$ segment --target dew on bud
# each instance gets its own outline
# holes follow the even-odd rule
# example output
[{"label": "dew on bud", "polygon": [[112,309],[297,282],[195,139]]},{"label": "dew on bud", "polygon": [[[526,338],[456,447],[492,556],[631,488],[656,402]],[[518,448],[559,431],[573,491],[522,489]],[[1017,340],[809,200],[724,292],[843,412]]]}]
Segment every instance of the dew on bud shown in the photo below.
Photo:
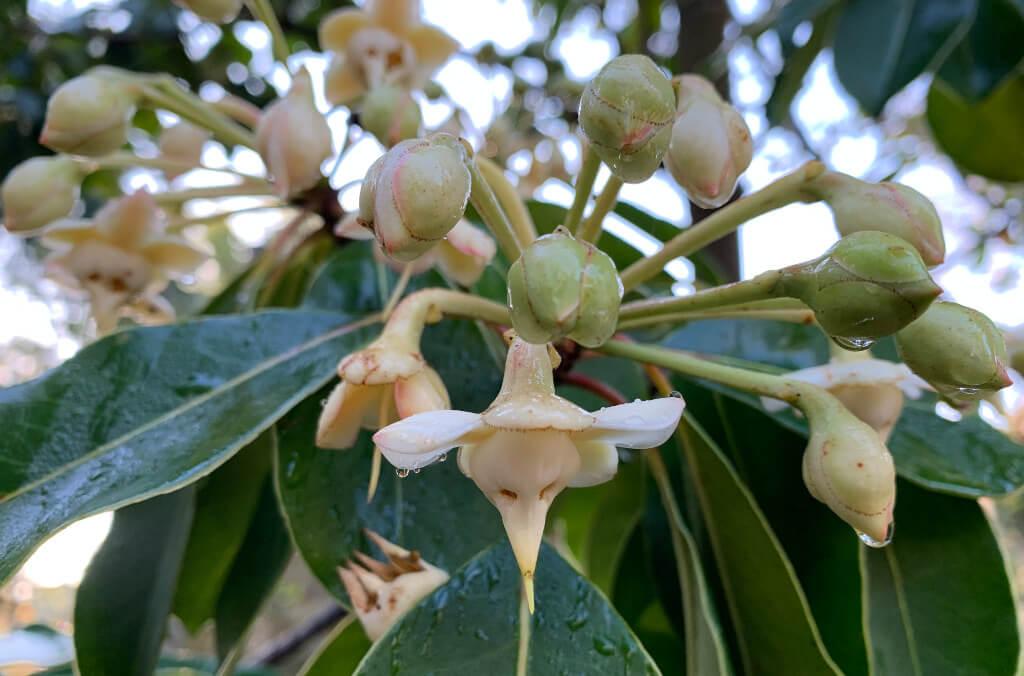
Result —
[{"label": "dew on bud", "polygon": [[872,347],[876,342],[874,338],[860,337],[829,336],[835,343],[845,350],[855,352],[863,351]]},{"label": "dew on bud", "polygon": [[407,478],[410,474],[410,470],[406,468],[397,468],[396,473],[397,477],[401,479]]},{"label": "dew on bud", "polygon": [[885,539],[883,540],[877,540],[868,534],[858,530],[855,531],[857,534],[859,540],[868,547],[879,549],[887,546],[892,542],[894,531],[894,522],[889,524]]},{"label": "dew on bud", "polygon": [[683,395],[679,392],[677,391],[673,391],[668,395],[674,398],[681,399],[683,399]]}]

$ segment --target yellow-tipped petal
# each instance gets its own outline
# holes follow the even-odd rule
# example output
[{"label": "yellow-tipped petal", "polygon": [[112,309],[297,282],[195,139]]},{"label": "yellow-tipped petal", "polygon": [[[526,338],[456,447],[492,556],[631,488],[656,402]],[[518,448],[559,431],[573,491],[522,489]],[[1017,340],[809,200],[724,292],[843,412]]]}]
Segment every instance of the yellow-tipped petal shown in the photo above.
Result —
[{"label": "yellow-tipped petal", "polygon": [[43,244],[52,249],[63,249],[70,245],[75,245],[91,239],[102,239],[102,235],[97,230],[93,221],[85,219],[62,219],[51,224],[45,231],[42,238]]},{"label": "yellow-tipped petal", "polygon": [[97,229],[104,233],[111,242],[122,248],[131,249],[138,247],[147,238],[162,233],[165,227],[164,215],[150,193],[144,190],[139,190],[132,194],[109,202],[96,214],[95,221]]},{"label": "yellow-tipped petal", "polygon": [[140,252],[154,267],[159,268],[172,275],[178,275],[190,273],[203,262],[207,259],[207,255],[191,246],[181,239],[166,237],[152,242],[141,247]]},{"label": "yellow-tipped petal", "polygon": [[323,19],[318,30],[320,48],[325,51],[327,50],[339,52],[344,50],[355,33],[367,27],[370,23],[370,17],[366,12],[353,8],[344,8],[333,12]]},{"label": "yellow-tipped petal", "polygon": [[365,93],[366,87],[359,74],[357,68],[342,57],[333,57],[325,75],[325,96],[332,105],[342,105],[347,104],[357,99]]},{"label": "yellow-tipped petal", "polygon": [[316,445],[321,448],[336,449],[348,449],[354,444],[363,421],[366,416],[371,413],[376,417],[378,404],[382,395],[380,387],[355,385],[343,381],[337,385],[329,396],[320,415],[316,437]]},{"label": "yellow-tipped petal", "polygon": [[534,614],[535,608],[535,603],[534,580],[533,574],[528,576],[524,575],[523,578],[523,593],[526,598],[528,608],[531,615]]},{"label": "yellow-tipped petal", "polygon": [[420,0],[370,0],[366,6],[366,10],[373,24],[392,32],[402,37],[419,24],[420,20]]},{"label": "yellow-tipped petal", "polygon": [[459,49],[459,45],[456,40],[437,27],[421,24],[409,32],[406,37],[416,54],[418,66],[428,75],[434,71]]}]

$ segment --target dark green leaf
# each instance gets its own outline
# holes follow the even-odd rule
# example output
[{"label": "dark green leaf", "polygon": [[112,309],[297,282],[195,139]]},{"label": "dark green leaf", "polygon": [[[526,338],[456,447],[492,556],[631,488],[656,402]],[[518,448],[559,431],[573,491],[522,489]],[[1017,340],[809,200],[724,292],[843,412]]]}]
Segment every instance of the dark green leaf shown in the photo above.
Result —
[{"label": "dark green leaf", "polygon": [[215,618],[218,655],[223,659],[234,649],[240,649],[242,639],[263,603],[284,571],[292,552],[291,542],[279,509],[272,476],[267,476],[263,482],[259,500],[240,549],[226,578],[217,601]]},{"label": "dark green leaf", "polygon": [[1024,58],[1024,12],[1007,0],[977,0],[977,15],[970,29],[939,70],[938,76],[953,88],[958,95],[968,102],[977,102],[985,98],[1009,75],[1019,66]]},{"label": "dark green leaf", "polygon": [[702,429],[688,416],[680,427],[686,459],[699,491],[703,511],[728,599],[745,672],[754,675],[800,674],[804,675],[841,673],[824,646],[804,593],[787,556],[747,487],[740,480],[732,466]]},{"label": "dark green leaf", "polygon": [[[511,676],[518,673],[543,674],[584,673],[646,676],[660,672],[633,634],[600,592],[581,577],[547,545],[541,550],[536,581],[536,613],[531,617],[521,611],[520,573],[508,546],[504,544],[486,550],[454,575],[450,581],[420,603],[374,645],[357,670],[358,676],[389,675],[399,672],[444,674],[448,676]],[[523,617],[529,621],[528,629],[520,622]]]},{"label": "dark green leaf", "polygon": [[896,535],[891,545],[879,551],[862,548],[861,557],[866,587],[865,627],[870,631],[872,673],[878,676],[924,676],[934,674],[946,676],[1009,676],[1016,673],[1019,645],[1014,599],[999,546],[978,504],[926,491],[901,481],[895,511]]},{"label": "dark green leaf", "polygon": [[719,355],[773,366],[788,370],[794,370],[814,366],[828,361],[829,355],[827,339],[819,330],[802,325],[779,322],[750,320],[709,320],[695,322],[685,325],[666,338],[662,343],[667,347],[712,355]]},{"label": "dark green leaf", "polygon": [[304,308],[334,311],[343,311],[352,316],[378,311],[386,303],[390,279],[388,270],[374,261],[371,242],[352,242],[334,253],[321,268],[312,281],[303,303]]},{"label": "dark green leaf", "polygon": [[196,632],[205,621],[212,617],[224,582],[246,535],[260,496],[261,485],[268,474],[275,444],[273,430],[268,430],[213,473],[196,490],[196,507],[185,555],[175,594],[174,612],[183,622],[190,632]]},{"label": "dark green leaf", "polygon": [[888,99],[947,54],[952,40],[956,40],[975,15],[975,0],[892,0],[884,3],[873,0],[852,0],[845,5],[838,20],[834,42],[835,69],[843,85],[869,115],[879,115]]},{"label": "dark green leaf", "polygon": [[972,104],[955,93],[952,88],[939,78],[934,81],[929,91],[927,105],[927,119],[937,143],[959,165],[966,171],[997,180],[1014,182],[1024,180],[1024,162],[1019,161],[1024,154],[1024,96],[1024,76],[1018,75],[1007,79],[982,101]]},{"label": "dark green leaf", "polygon": [[322,386],[333,375],[331,366],[344,354],[365,341],[369,333],[358,324],[343,326],[344,316],[313,312],[277,311],[247,316],[209,318],[183,324],[122,331],[90,345],[71,360],[34,381],[0,391],[0,422],[7,431],[5,454],[0,459],[0,488],[7,493],[0,502],[0,580],[6,579],[46,536],[76,519],[177,489],[211,472],[301,400]]},{"label": "dark green leaf", "polygon": [[357,667],[372,644],[354,615],[348,615],[340,622],[299,672],[301,676],[341,676],[355,673]]},{"label": "dark green leaf", "polygon": [[128,506],[117,511],[108,537],[92,561],[77,592],[74,615],[77,672],[84,676],[144,676],[152,673],[156,665],[193,514],[194,489],[187,488]]},{"label": "dark green leaf", "polygon": [[[386,461],[374,500],[367,505],[366,496],[373,448],[369,433],[363,433],[355,447],[342,451],[317,449],[313,440],[325,390],[297,408],[279,424],[280,442],[276,473],[281,502],[296,546],[316,576],[339,598],[346,599],[335,569],[357,550],[368,547],[361,529],[370,528],[408,548],[419,550],[428,561],[451,571],[503,536],[499,516],[477,487],[459,471],[454,459],[400,479]],[[424,355],[446,382],[454,409],[483,411],[497,393],[501,377],[498,359],[491,355],[477,324],[465,321],[445,321],[426,330],[423,342]]]}]

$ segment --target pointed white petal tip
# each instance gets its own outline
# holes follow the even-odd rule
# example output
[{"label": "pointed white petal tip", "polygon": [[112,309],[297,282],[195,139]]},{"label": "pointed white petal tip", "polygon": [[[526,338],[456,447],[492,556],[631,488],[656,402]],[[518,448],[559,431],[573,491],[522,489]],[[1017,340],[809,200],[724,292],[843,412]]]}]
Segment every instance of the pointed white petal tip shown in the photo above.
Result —
[{"label": "pointed white petal tip", "polygon": [[601,441],[621,447],[642,449],[657,447],[664,443],[676,429],[685,406],[685,401],[680,397],[673,396],[644,401],[640,401],[604,408],[594,413],[595,423],[591,428],[577,435],[578,439],[586,441]]},{"label": "pointed white petal tip", "polygon": [[[914,399],[920,397],[921,392],[932,389],[924,380],[917,376],[904,364],[873,358],[846,362],[833,362],[792,372],[784,377],[818,386],[828,390],[844,385],[870,385],[889,384],[897,386],[907,396]],[[788,404],[776,399],[762,397],[761,402],[764,409],[771,413],[778,412],[786,408]]]},{"label": "pointed white petal tip", "polygon": [[484,427],[480,415],[461,411],[443,410],[417,414],[381,429],[372,438],[391,464],[400,469],[415,470],[431,464],[454,448],[467,442]]}]

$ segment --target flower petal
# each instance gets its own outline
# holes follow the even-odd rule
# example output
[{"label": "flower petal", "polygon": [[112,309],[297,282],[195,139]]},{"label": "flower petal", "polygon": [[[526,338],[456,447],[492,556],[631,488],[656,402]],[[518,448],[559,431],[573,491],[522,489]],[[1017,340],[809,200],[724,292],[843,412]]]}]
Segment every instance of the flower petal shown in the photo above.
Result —
[{"label": "flower petal", "polygon": [[404,36],[409,31],[419,24],[420,8],[419,0],[369,0],[366,5],[366,10],[374,24],[400,36]]},{"label": "flower petal", "polygon": [[354,444],[364,417],[376,408],[382,387],[376,386],[360,386],[342,382],[333,389],[326,402],[319,418],[315,444],[320,448],[339,449],[348,449]]},{"label": "flower petal", "polygon": [[377,432],[372,438],[391,464],[400,469],[418,469],[430,464],[453,448],[478,439],[489,433],[478,414],[451,410],[442,410],[418,414],[392,424]]},{"label": "flower petal", "polygon": [[429,75],[448,59],[459,47],[459,43],[439,28],[429,25],[419,25],[410,31],[406,37],[416,54],[417,66],[421,68],[425,75]]},{"label": "flower petal", "polygon": [[597,485],[610,480],[616,474],[619,459],[616,447],[612,444],[599,441],[585,441],[575,443],[579,453],[581,462],[580,468],[576,475],[570,480],[568,485],[572,487],[585,487]]},{"label": "flower petal", "polygon": [[362,95],[365,91],[366,87],[356,68],[347,62],[344,58],[334,57],[331,61],[326,74],[325,85],[325,95],[328,101],[334,105],[348,104]]},{"label": "flower petal", "polygon": [[140,253],[152,264],[170,274],[186,274],[191,272],[207,258],[206,254],[192,247],[183,240],[177,238],[165,237],[145,245],[141,248]]},{"label": "flower petal", "polygon": [[[923,390],[931,389],[928,384],[910,371],[906,365],[872,358],[846,362],[833,362],[792,372],[784,377],[818,386],[828,390],[843,385],[865,385],[888,384],[897,385],[909,398],[918,398]],[[782,410],[788,405],[778,400],[762,397],[762,405],[767,412],[776,412]]]},{"label": "flower petal", "polygon": [[321,50],[327,50],[340,52],[344,51],[352,36],[357,32],[368,26],[370,22],[370,17],[366,12],[353,8],[345,8],[333,12],[323,19],[319,28],[319,42]]},{"label": "flower petal", "polygon": [[430,366],[425,366],[422,370],[408,378],[401,378],[395,381],[394,388],[394,401],[397,412],[399,418],[405,418],[424,412],[448,409],[451,405],[447,390],[440,376]]},{"label": "flower petal", "polygon": [[575,441],[600,441],[627,448],[652,448],[663,444],[671,435],[676,428],[685,406],[683,399],[679,397],[665,397],[646,401],[639,401],[610,407],[594,412],[595,424],[590,428],[573,435]]},{"label": "flower petal", "polygon": [[62,219],[53,223],[43,231],[42,241],[50,249],[65,249],[69,246],[93,239],[103,239],[102,235],[98,232],[93,221],[86,219]]}]

